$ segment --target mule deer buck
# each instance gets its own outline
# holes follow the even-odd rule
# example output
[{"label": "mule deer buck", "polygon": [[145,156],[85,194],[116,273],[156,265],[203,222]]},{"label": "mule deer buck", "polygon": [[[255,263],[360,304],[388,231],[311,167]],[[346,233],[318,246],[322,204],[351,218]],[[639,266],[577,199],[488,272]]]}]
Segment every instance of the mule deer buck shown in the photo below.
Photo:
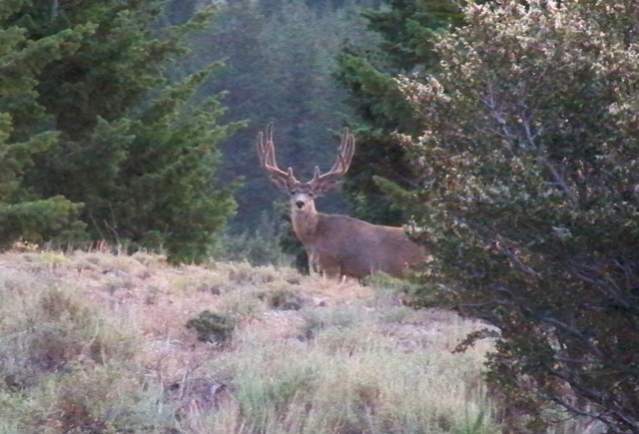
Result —
[{"label": "mule deer buck", "polygon": [[401,227],[374,225],[364,221],[344,215],[318,213],[315,206],[315,198],[324,194],[334,188],[339,180],[349,169],[355,150],[355,138],[347,129],[343,133],[336,160],[328,172],[320,174],[320,169],[316,165],[313,178],[307,182],[301,182],[295,176],[291,167],[286,171],[279,168],[276,160],[272,126],[268,126],[265,132],[258,132],[257,147],[260,164],[275,185],[290,196],[290,212],[294,232],[305,248],[309,261],[309,272],[319,272],[336,277],[348,276],[358,278],[380,271],[395,276],[400,276],[411,266],[423,261],[426,257],[424,248],[412,241]]}]

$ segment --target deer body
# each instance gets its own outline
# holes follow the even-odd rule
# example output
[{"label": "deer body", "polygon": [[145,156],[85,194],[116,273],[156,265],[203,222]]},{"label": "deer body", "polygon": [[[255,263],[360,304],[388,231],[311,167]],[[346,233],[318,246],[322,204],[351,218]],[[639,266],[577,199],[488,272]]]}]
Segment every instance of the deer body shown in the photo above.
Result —
[{"label": "deer body", "polygon": [[314,201],[316,197],[333,188],[349,168],[354,152],[354,137],[346,131],[342,137],[337,159],[330,171],[322,175],[316,166],[314,178],[308,182],[300,182],[294,177],[292,167],[286,172],[278,168],[275,158],[275,150],[272,138],[272,129],[268,128],[266,143],[262,132],[258,137],[258,153],[262,167],[266,170],[274,184],[290,195],[291,217],[294,232],[306,250],[309,260],[309,270],[322,272],[332,276],[348,276],[358,278],[380,271],[395,276],[401,276],[408,268],[421,262],[426,258],[425,249],[411,240],[402,227],[396,227],[376,225],[344,215],[317,213]]},{"label": "deer body", "polygon": [[312,216],[297,212],[292,215],[293,227],[296,235],[304,246],[308,256],[310,266],[316,271],[324,272],[332,276],[345,276],[361,278],[377,271],[381,271],[394,276],[401,276],[409,267],[422,261],[425,256],[424,248],[409,239],[402,228],[376,225],[344,215],[316,213]]}]

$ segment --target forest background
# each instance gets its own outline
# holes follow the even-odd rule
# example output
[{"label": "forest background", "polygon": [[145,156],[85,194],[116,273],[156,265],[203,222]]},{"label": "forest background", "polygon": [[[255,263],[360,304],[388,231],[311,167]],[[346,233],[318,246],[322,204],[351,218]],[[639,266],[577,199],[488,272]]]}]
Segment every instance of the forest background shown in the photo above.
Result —
[{"label": "forest background", "polygon": [[[393,124],[406,113],[406,105],[393,87],[391,74],[409,70],[417,62],[409,56],[391,56],[379,47],[385,32],[406,39],[425,35],[420,20],[432,29],[447,22],[449,17],[438,18],[440,2],[424,2],[422,15],[406,20],[414,6],[397,4],[403,16],[395,17],[379,2],[238,1],[211,8],[207,1],[182,1],[135,3],[125,6],[109,2],[10,2],[3,6],[4,25],[16,25],[25,33],[5,31],[8,76],[20,76],[20,81],[5,81],[8,141],[22,143],[43,132],[41,147],[30,147],[29,155],[16,155],[6,172],[7,189],[2,203],[7,204],[2,242],[7,245],[16,240],[73,242],[105,239],[132,247],[164,248],[174,260],[197,260],[211,254],[216,237],[211,236],[232,215],[226,232],[236,234],[235,241],[267,234],[269,247],[278,247],[272,239],[286,233],[282,208],[274,207],[280,197],[260,171],[254,149],[256,132],[270,122],[275,123],[279,161],[308,177],[314,166],[328,167],[335,155],[338,132],[344,125],[356,125],[358,104],[377,121]],[[332,195],[320,202],[321,210],[350,212],[377,222],[401,223],[403,215],[371,180],[374,173],[390,178],[404,177],[396,145],[380,146],[380,125],[360,125],[361,145],[344,195]],[[208,157],[201,161],[181,159],[182,169],[176,168],[177,154],[194,151],[197,147]],[[394,92],[392,105],[349,93],[349,89],[363,88],[370,94],[384,98]],[[251,246],[240,247],[255,262],[273,262],[265,248],[253,253]],[[178,170],[187,175],[173,186],[168,180]],[[190,137],[187,144],[174,142],[198,130],[201,137]],[[19,49],[38,40],[29,49]],[[387,159],[386,164],[368,164]]]}]

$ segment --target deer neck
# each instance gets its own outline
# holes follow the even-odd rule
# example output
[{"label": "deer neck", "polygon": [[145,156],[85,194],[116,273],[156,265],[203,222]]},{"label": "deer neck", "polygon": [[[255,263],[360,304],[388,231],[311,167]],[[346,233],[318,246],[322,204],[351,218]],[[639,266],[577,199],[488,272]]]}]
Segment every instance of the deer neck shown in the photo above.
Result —
[{"label": "deer neck", "polygon": [[305,245],[312,243],[315,238],[319,219],[319,215],[314,208],[307,211],[300,211],[292,210],[291,217],[293,229],[298,239]]}]

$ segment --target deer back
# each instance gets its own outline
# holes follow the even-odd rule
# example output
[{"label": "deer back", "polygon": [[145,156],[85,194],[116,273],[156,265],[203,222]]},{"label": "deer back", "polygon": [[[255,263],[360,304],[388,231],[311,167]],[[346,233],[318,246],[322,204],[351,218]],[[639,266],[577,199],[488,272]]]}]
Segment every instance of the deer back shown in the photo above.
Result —
[{"label": "deer back", "polygon": [[315,257],[321,269],[326,271],[330,274],[340,274],[360,278],[377,271],[381,271],[394,276],[401,276],[410,267],[424,260],[426,255],[423,246],[417,244],[410,239],[401,227],[374,225],[348,216],[327,214],[320,213],[314,239],[307,240],[306,247]]}]

